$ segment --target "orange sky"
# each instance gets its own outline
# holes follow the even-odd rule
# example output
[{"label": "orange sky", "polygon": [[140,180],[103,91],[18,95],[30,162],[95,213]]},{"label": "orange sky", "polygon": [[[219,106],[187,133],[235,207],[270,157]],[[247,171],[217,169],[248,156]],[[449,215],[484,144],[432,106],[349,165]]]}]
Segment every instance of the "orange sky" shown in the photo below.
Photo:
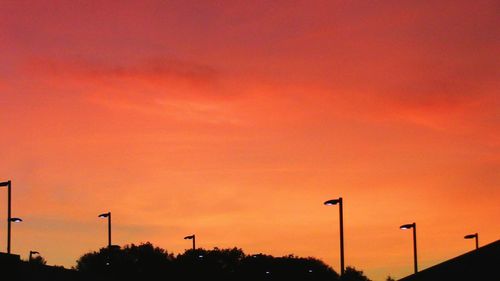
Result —
[{"label": "orange sky", "polygon": [[[107,209],[113,212],[114,244],[150,241],[176,254],[191,246],[182,237],[196,232],[199,247],[242,247],[247,253],[290,254],[319,257],[339,271],[338,208],[322,206],[323,201],[340,196],[344,198],[346,264],[358,267],[376,281],[383,280],[389,274],[397,278],[413,273],[411,233],[398,230],[399,224],[417,222],[420,268],[424,268],[472,249],[474,243],[461,238],[467,233],[480,232],[480,245],[499,239],[500,191],[499,7],[498,1],[291,1],[139,1],[133,2],[53,1],[1,1],[0,10],[0,180],[13,180],[13,213],[26,221],[13,226],[13,251],[25,258],[30,249],[40,251],[50,264],[72,266],[81,254],[106,245],[106,224],[96,216]],[[5,251],[5,220],[0,225],[0,250]],[[6,216],[5,203],[0,203],[0,217]],[[6,192],[0,190],[0,202],[6,202]]]}]

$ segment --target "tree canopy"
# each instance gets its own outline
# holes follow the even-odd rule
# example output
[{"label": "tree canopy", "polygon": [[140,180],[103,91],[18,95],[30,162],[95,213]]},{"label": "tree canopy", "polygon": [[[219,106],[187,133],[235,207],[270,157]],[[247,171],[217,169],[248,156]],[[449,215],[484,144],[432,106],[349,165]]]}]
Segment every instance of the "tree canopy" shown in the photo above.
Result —
[{"label": "tree canopy", "polygon": [[340,281],[371,281],[369,278],[364,275],[363,271],[357,270],[356,268],[352,267],[347,267],[343,275],[341,276]]},{"label": "tree canopy", "polygon": [[86,253],[77,260],[76,268],[86,280],[157,280],[209,280],[232,281],[262,281],[267,280],[308,281],[370,281],[363,273],[352,267],[348,267],[345,274],[341,277],[330,267],[320,260],[310,257],[305,258],[292,255],[277,257],[262,254],[248,255],[238,248],[221,249],[217,248],[210,250],[203,249],[189,250],[176,256],[161,248],[153,246],[150,242],[137,245],[133,244],[120,247],[103,248],[96,252]]},{"label": "tree canopy", "polygon": [[31,260],[29,260],[30,263],[35,264],[46,265],[47,263],[45,259],[40,255],[38,255],[36,256],[31,258]]}]

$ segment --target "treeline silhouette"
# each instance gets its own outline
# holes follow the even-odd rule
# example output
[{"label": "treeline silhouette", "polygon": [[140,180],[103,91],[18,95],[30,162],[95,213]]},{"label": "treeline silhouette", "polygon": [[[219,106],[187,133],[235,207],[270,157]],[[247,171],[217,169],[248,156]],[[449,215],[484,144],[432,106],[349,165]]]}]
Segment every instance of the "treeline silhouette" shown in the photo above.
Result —
[{"label": "treeline silhouette", "polygon": [[82,280],[146,280],[198,280],[245,281],[278,280],[301,281],[370,281],[363,273],[351,267],[347,268],[345,274],[341,277],[330,267],[320,260],[311,257],[303,258],[292,255],[277,257],[262,254],[248,255],[238,248],[224,249],[215,248],[211,250],[202,249],[188,250],[181,254],[175,255],[148,242],[139,245],[131,244],[121,248],[117,246],[103,248],[96,252],[86,253],[77,260],[76,268],[79,272]]}]

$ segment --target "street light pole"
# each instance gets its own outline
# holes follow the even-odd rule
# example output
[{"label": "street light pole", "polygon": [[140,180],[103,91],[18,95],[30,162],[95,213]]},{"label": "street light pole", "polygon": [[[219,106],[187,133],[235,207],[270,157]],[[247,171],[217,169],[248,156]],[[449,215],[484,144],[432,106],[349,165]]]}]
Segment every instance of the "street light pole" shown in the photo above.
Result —
[{"label": "street light pole", "polygon": [[339,198],[339,211],[340,231],[340,241],[341,261],[341,274],[343,275],[345,270],[344,259],[344,239],[343,220],[343,202],[342,198]]},{"label": "street light pole", "polygon": [[468,239],[470,239],[475,238],[475,242],[476,248],[477,249],[479,248],[478,237],[478,233],[473,234],[467,235],[463,238]]},{"label": "street light pole", "polygon": [[111,212],[109,212],[108,223],[108,247],[111,247],[112,243],[111,238],[111,234],[112,230],[111,225]]},{"label": "street light pole", "polygon": [[98,217],[103,218],[108,218],[108,248],[111,248],[112,243],[111,240],[111,212],[107,212],[109,213],[104,213],[99,215]]},{"label": "street light pole", "polygon": [[339,199],[334,199],[324,202],[324,205],[328,205],[327,206],[339,204],[339,212],[340,232],[340,249],[341,275],[343,275],[345,270],[344,263],[344,241],[343,220],[343,201],[342,197],[337,198]]},{"label": "street light pole", "polygon": [[187,236],[183,238],[187,240],[189,239],[192,240],[192,247],[194,252],[196,249],[196,237],[194,233],[193,235]]},{"label": "street light pole", "polygon": [[417,255],[417,246],[416,229],[416,223],[414,223],[413,226],[413,237],[414,255],[414,270],[416,274],[418,272]]},{"label": "street light pole", "polygon": [[400,229],[404,229],[403,230],[412,228],[413,230],[413,239],[414,257],[414,272],[416,273],[418,272],[417,255],[417,247],[416,228],[416,223],[411,223],[413,224],[407,224],[400,226]]},{"label": "street light pole", "polygon": [[7,253],[10,254],[11,252],[11,181],[9,180],[6,182],[2,182],[0,183],[0,187],[3,186],[7,186],[8,192],[8,203],[7,222]]},{"label": "street light pole", "polygon": [[10,254],[11,252],[11,218],[11,195],[11,182],[9,179],[8,184],[8,232],[7,253]]}]

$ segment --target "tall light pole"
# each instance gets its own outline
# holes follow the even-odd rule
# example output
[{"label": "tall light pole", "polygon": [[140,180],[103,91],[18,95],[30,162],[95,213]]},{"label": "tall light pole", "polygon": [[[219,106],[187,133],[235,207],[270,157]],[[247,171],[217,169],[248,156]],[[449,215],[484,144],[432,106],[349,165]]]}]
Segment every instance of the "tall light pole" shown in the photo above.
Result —
[{"label": "tall light pole", "polygon": [[39,253],[38,251],[30,251],[29,256],[29,260],[27,261],[31,262],[32,260],[32,255],[36,254],[40,254]]},{"label": "tall light pole", "polygon": [[344,243],[343,222],[343,202],[342,197],[337,198],[339,199],[334,199],[324,202],[324,205],[328,205],[327,206],[339,204],[340,230],[340,249],[341,269],[341,275],[343,275],[345,270],[344,267]]},{"label": "tall light pole", "polygon": [[108,248],[111,248],[112,243],[111,242],[111,212],[107,212],[109,213],[104,213],[99,215],[98,217],[101,218],[108,218]]},{"label": "tall light pole", "polygon": [[470,239],[475,238],[475,242],[476,248],[477,249],[479,248],[478,237],[478,233],[474,233],[476,234],[471,234],[464,236],[464,239]]},{"label": "tall light pole", "polygon": [[23,220],[19,219],[13,220],[11,216],[11,191],[11,187],[12,185],[10,180],[9,180],[5,182],[0,182],[0,187],[7,187],[8,191],[8,203],[7,222],[7,253],[10,254],[11,252],[11,222],[19,222]]},{"label": "tall light pole", "polygon": [[407,224],[400,226],[400,229],[406,230],[407,229],[413,229],[413,239],[414,257],[414,272],[416,273],[418,272],[417,257],[417,251],[416,232],[416,223],[410,223],[412,224]]},{"label": "tall light pole", "polygon": [[187,236],[183,238],[187,240],[192,240],[192,245],[193,251],[196,250],[196,237],[194,233],[193,235]]}]

